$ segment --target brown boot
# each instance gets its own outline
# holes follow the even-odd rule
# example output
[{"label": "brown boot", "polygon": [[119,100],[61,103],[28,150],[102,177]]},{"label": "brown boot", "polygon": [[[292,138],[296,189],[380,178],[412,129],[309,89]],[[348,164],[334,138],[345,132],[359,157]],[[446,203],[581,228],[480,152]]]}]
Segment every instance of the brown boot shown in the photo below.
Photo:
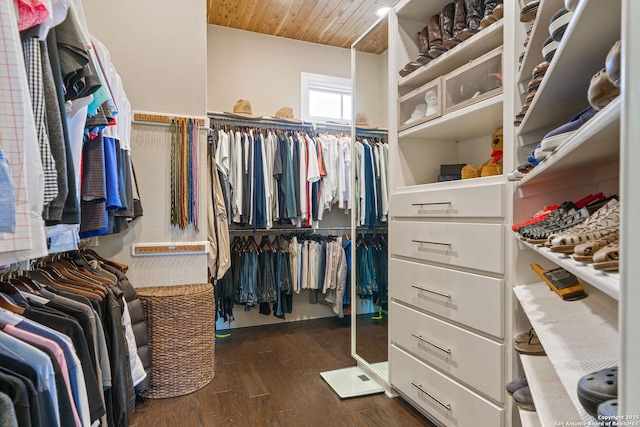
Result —
[{"label": "brown boot", "polygon": [[478,33],[481,29],[481,21],[484,16],[484,0],[465,0],[466,12],[466,16],[467,26],[460,32],[460,36],[463,41]]},{"label": "brown boot", "polygon": [[460,33],[466,26],[466,12],[464,0],[455,0],[454,3],[455,10],[454,13],[454,20],[453,24],[452,37],[445,40],[445,46],[449,49],[451,49],[463,41],[460,37]]},{"label": "brown boot", "polygon": [[419,40],[419,53],[415,61],[421,64],[424,65],[430,62],[433,58],[429,53],[428,28],[426,25],[419,34],[418,32]]},{"label": "brown boot", "polygon": [[446,48],[444,46],[442,38],[441,21],[441,13],[438,13],[430,18],[427,24],[429,41],[429,54],[434,58],[439,57],[442,53],[446,52]]},{"label": "brown boot", "polygon": [[483,29],[498,21],[493,12],[497,6],[502,4],[502,0],[485,0],[484,17],[481,22],[481,26]]},{"label": "brown boot", "polygon": [[[440,15],[441,42],[440,45],[432,46],[431,49],[436,49],[442,54],[448,50],[445,43],[448,40],[452,38],[453,34],[453,28],[455,13],[455,6],[453,2],[451,2],[444,7]],[[432,57],[436,53],[431,51]]]}]

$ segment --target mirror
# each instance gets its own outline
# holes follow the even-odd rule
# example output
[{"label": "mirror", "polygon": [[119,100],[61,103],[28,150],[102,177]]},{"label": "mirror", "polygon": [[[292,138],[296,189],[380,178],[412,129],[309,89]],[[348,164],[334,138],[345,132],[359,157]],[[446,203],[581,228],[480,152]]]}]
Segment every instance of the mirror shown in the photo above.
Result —
[{"label": "mirror", "polygon": [[354,177],[354,208],[352,216],[352,241],[356,243],[352,248],[352,332],[352,355],[360,363],[365,363],[383,379],[388,380],[388,318],[387,229],[386,214],[388,209],[386,172],[388,168],[387,128],[388,122],[388,18],[384,16],[352,45],[353,116],[352,135],[356,135],[352,145],[352,169]]}]

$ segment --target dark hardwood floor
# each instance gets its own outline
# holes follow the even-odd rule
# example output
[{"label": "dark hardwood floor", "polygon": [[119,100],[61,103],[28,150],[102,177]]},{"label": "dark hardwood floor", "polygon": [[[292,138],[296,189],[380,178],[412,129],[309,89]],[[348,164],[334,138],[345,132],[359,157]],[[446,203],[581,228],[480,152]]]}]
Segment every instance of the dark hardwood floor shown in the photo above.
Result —
[{"label": "dark hardwood floor", "polygon": [[390,398],[383,394],[341,400],[321,377],[320,372],[353,366],[355,362],[350,355],[350,336],[349,319],[328,318],[248,328],[233,329],[230,337],[216,340],[215,361],[215,377],[206,387],[188,395],[170,399],[146,400],[138,405],[130,423],[131,427],[250,426],[335,427],[384,426],[433,426],[425,418],[400,398]]}]

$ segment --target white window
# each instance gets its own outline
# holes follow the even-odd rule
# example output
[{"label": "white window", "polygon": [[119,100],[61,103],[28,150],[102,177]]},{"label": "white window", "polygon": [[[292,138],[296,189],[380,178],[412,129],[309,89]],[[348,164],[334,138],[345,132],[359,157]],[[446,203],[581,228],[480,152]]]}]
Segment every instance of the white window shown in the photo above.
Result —
[{"label": "white window", "polygon": [[334,122],[347,124],[351,123],[352,113],[351,79],[342,78],[302,72],[301,75],[301,95],[302,117],[303,121],[326,122]]}]

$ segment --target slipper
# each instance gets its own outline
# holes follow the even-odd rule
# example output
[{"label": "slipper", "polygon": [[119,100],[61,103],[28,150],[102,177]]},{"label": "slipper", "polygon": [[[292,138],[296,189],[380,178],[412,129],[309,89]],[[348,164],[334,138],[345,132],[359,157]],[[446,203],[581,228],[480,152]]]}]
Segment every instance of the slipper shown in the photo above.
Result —
[{"label": "slipper", "polygon": [[587,296],[587,295],[580,281],[575,275],[560,267],[550,270],[546,270],[537,264],[531,264],[532,269],[538,274],[549,287],[554,292],[565,301],[573,301],[581,299]]},{"label": "slipper", "polygon": [[507,384],[506,387],[507,392],[511,395],[521,388],[528,386],[528,382],[525,376],[521,378],[517,378]]},{"label": "slipper", "polygon": [[524,410],[531,411],[535,411],[535,407],[531,392],[528,386],[524,386],[526,387],[521,388],[514,392],[513,397],[514,401],[517,403],[518,407]]},{"label": "slipper", "polygon": [[544,349],[538,338],[538,335],[532,334],[526,342],[515,343],[514,347],[518,352],[522,354],[533,355],[544,355],[545,353]]},{"label": "slipper", "polygon": [[598,251],[593,255],[593,263],[592,265],[595,269],[605,271],[618,271],[619,265],[619,241],[615,241],[617,242],[611,243]]}]

